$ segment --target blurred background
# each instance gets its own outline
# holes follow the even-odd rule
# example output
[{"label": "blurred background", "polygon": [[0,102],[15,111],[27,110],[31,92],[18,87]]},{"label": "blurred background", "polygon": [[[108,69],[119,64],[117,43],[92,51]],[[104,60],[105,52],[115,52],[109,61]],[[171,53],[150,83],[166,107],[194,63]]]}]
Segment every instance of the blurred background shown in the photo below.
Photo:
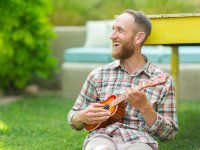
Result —
[{"label": "blurred background", "polygon": [[17,0],[1,0],[0,5],[0,14],[1,12],[0,22],[1,26],[0,31],[0,90],[1,95],[12,95],[21,94],[25,92],[36,93],[42,90],[55,90],[60,91],[62,87],[61,83],[62,81],[61,77],[62,71],[61,67],[64,61],[65,53],[67,49],[75,47],[84,47],[87,40],[87,22],[91,20],[112,20],[114,16],[121,13],[125,9],[129,9],[140,10],[147,14],[161,14],[184,13],[195,13],[200,11],[200,0],[194,0],[144,0],[87,0],[83,2],[82,0],[37,0],[33,1]]},{"label": "blurred background", "polygon": [[50,20],[52,24],[56,26],[75,25],[83,25],[89,20],[102,20],[113,19],[115,15],[120,14],[123,10],[128,9],[140,10],[147,14],[161,14],[184,13],[195,13],[200,11],[200,1],[198,0],[156,0],[158,1],[150,0],[114,0],[116,1],[110,0],[87,0],[83,2],[82,0],[52,0],[53,8],[53,12],[50,16]]}]

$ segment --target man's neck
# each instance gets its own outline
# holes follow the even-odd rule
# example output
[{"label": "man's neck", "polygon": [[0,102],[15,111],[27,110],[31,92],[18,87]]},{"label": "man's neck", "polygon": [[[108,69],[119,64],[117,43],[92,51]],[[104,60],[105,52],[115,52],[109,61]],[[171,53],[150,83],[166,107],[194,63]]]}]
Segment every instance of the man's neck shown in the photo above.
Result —
[{"label": "man's neck", "polygon": [[138,71],[142,68],[143,68],[143,67],[146,63],[146,62],[142,54],[135,54],[129,58],[122,61],[121,62],[122,64],[129,73],[132,74]]}]

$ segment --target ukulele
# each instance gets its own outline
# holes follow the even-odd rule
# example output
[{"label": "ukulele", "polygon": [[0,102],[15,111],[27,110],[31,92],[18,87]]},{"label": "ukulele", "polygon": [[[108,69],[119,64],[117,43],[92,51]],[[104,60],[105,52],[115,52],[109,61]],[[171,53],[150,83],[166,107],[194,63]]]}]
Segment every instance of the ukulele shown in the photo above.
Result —
[{"label": "ukulele", "polygon": [[[92,131],[96,129],[103,128],[116,122],[121,122],[123,118],[125,115],[125,111],[126,105],[123,101],[125,100],[125,95],[122,95],[118,97],[114,96],[116,95],[111,95],[109,98],[104,101],[98,103],[103,104],[104,104],[103,110],[104,109],[110,110],[111,114],[109,118],[109,119],[104,122],[99,123],[95,124],[85,124],[85,129],[89,131]],[[140,84],[133,89],[135,89],[139,91],[143,89],[148,87],[152,87],[166,82],[167,78],[165,74],[163,74],[161,75],[153,78],[147,81]]]}]

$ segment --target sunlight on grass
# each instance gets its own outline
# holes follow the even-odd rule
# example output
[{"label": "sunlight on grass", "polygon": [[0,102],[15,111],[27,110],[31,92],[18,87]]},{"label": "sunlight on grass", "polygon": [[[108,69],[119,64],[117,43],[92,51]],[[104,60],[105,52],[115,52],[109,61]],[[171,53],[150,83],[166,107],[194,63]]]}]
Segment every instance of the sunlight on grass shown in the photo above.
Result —
[{"label": "sunlight on grass", "polygon": [[[0,140],[0,149],[7,150],[22,150],[27,149],[36,150],[40,149],[47,150],[53,150],[57,149],[62,150],[80,150],[84,139],[87,133],[86,131],[78,132],[71,130],[66,120],[66,116],[73,104],[73,101],[65,100],[61,98],[57,97],[39,96],[41,97],[26,97],[16,102],[12,103],[8,105],[0,105],[0,118],[9,128],[9,132],[5,134],[1,133]],[[193,102],[189,101],[180,101],[178,116],[179,120],[179,132],[176,138],[168,143],[164,143],[160,142],[160,149],[164,150],[183,149],[191,150],[195,150],[200,148],[200,144],[198,140],[200,139],[200,130],[197,129],[200,125],[199,119],[200,113],[198,106],[200,103],[200,101]]]},{"label": "sunlight on grass", "polygon": [[9,130],[8,126],[2,121],[0,119],[0,134],[6,134]]}]

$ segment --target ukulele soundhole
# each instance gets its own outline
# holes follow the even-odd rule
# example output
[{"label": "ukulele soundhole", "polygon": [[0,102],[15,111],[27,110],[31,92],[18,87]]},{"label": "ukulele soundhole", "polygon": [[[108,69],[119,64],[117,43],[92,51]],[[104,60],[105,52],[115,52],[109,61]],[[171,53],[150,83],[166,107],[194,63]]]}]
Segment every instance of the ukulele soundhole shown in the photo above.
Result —
[{"label": "ukulele soundhole", "polygon": [[110,106],[109,104],[106,104],[103,109],[109,110]]}]

